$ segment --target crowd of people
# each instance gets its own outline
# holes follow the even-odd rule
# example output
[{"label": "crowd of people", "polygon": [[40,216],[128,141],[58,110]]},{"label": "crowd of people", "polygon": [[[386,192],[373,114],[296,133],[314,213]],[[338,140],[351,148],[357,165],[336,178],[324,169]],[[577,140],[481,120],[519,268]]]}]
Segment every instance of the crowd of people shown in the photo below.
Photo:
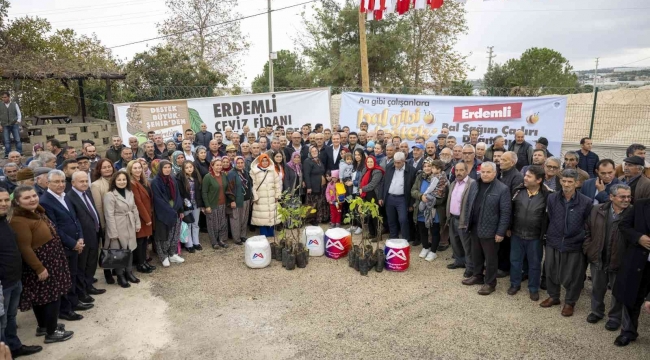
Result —
[{"label": "crowd of people", "polygon": [[[399,137],[370,129],[365,121],[356,132],[347,127],[330,129],[307,124],[298,129],[267,126],[256,133],[245,127],[240,135],[227,126],[224,132],[208,132],[205,123],[196,135],[190,128],[166,141],[161,135],[151,131],[145,144],[129,137],[127,147],[119,136],[113,136],[112,145],[101,158],[92,140],[84,141],[81,149],[65,147],[55,138],[33,148],[33,156],[25,160],[19,151],[8,150],[0,184],[0,279],[3,291],[2,339],[16,357],[41,351],[42,347],[22,345],[16,333],[16,310],[33,311],[39,325],[35,333],[49,343],[69,340],[74,334],[57,320],[78,321],[84,318],[79,312],[92,310],[94,297],[104,294],[95,277],[100,249],[129,249],[132,258],[124,268],[104,270],[104,282],[127,288],[140,282],[135,274],[156,271],[152,258],[157,257],[162,268],[185,262],[181,252],[192,253],[203,250],[198,234],[207,233],[213,250],[244,243],[250,230],[273,238],[275,226],[279,224],[278,203],[306,204],[317,210],[308,219],[310,223],[339,227],[348,208],[344,198],[357,197],[379,204],[381,221],[372,217],[351,222],[347,230],[359,235],[365,226],[373,239],[382,234],[409,240],[424,261],[433,261],[451,246],[453,258],[447,269],[464,269],[462,285],[480,285],[479,295],[494,293],[498,278],[510,278],[509,296],[515,296],[526,281],[530,300],[539,302],[542,288],[549,296],[538,305],[547,308],[564,303],[560,314],[571,317],[588,275],[592,283],[590,324],[607,318],[605,329],[612,331],[622,329],[614,344],[624,346],[637,338],[638,317],[643,306],[650,311],[650,211],[650,183],[645,163],[645,146],[632,143],[623,164],[617,166],[611,159],[601,159],[591,151],[592,141],[588,138],[581,139],[581,150],[554,157],[547,151],[548,141],[541,137],[532,145],[520,130],[510,143],[498,135],[489,146],[479,140],[479,131],[471,131],[468,144],[461,144],[444,128],[434,139],[416,138],[413,146]],[[604,300],[608,288],[614,294],[607,313]],[[561,302],[561,287],[565,287],[565,298]]]}]

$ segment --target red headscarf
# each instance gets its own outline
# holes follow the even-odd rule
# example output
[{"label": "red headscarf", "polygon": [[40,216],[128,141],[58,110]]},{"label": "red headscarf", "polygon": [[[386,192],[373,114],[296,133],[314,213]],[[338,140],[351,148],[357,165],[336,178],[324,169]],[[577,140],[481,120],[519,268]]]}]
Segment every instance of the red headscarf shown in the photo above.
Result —
[{"label": "red headscarf", "polygon": [[[363,177],[360,184],[359,188],[360,192],[360,196],[365,199],[366,193],[361,190],[362,189],[366,186],[367,186],[371,179],[373,170],[377,170],[381,171],[382,175],[385,173],[384,169],[379,166],[375,157],[371,155],[366,158],[366,164],[365,162],[366,168],[366,172]],[[368,163],[367,163],[369,159],[372,159],[374,164],[372,168],[368,166]]]}]

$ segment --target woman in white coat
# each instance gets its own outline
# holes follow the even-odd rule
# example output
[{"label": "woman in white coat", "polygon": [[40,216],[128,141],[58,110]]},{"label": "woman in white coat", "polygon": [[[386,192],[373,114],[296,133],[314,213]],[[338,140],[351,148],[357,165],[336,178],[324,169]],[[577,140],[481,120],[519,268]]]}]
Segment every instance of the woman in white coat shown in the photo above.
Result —
[{"label": "woman in white coat", "polygon": [[251,224],[260,227],[260,235],[264,235],[268,237],[274,237],[274,232],[273,227],[280,222],[280,216],[277,210],[278,202],[282,194],[282,185],[279,179],[272,161],[267,154],[260,154],[251,164],[250,175],[252,180],[253,208],[251,219]]},{"label": "woman in white coat", "polygon": [[[108,241],[103,245],[111,249],[124,249],[135,250],[137,247],[136,232],[140,231],[141,225],[137,208],[131,188],[130,180],[125,172],[116,172],[111,179],[109,190],[104,196],[103,202],[106,225],[106,237]],[[124,288],[130,287],[129,282],[136,283],[141,282],[132,274],[132,259],[129,259],[126,269],[115,269],[118,284]]]}]

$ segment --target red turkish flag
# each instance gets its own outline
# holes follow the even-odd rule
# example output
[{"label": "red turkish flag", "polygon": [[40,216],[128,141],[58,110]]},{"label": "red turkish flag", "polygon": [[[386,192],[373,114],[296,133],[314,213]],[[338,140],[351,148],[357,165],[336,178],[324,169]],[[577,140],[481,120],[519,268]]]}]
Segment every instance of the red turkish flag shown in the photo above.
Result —
[{"label": "red turkish flag", "polygon": [[443,4],[444,0],[430,0],[430,5],[432,9],[440,8]]}]

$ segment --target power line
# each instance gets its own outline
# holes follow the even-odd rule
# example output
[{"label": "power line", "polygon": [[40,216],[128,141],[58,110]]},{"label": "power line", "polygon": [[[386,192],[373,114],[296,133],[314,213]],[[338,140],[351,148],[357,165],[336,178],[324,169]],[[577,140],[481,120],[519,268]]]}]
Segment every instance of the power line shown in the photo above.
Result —
[{"label": "power line", "polygon": [[531,9],[509,10],[466,10],[467,13],[507,13],[530,12],[563,12],[586,11],[616,11],[639,10],[650,10],[650,7],[637,7],[635,8],[592,8],[570,9]]},{"label": "power line", "polygon": [[[265,11],[263,12],[254,14],[226,21],[219,23],[208,25],[202,28],[194,28],[187,30],[167,35],[164,35],[156,37],[128,43],[110,47],[108,49],[112,49],[131,45],[165,38],[190,32],[208,28],[240,21],[246,19],[268,14],[269,11]],[[321,0],[312,0],[276,9],[271,10],[269,12],[274,12],[283,10],[319,1]]]},{"label": "power line", "polygon": [[618,66],[618,67],[622,67],[628,65],[640,62],[646,60],[650,59],[650,57],[647,57],[645,58],[631,62]]}]

